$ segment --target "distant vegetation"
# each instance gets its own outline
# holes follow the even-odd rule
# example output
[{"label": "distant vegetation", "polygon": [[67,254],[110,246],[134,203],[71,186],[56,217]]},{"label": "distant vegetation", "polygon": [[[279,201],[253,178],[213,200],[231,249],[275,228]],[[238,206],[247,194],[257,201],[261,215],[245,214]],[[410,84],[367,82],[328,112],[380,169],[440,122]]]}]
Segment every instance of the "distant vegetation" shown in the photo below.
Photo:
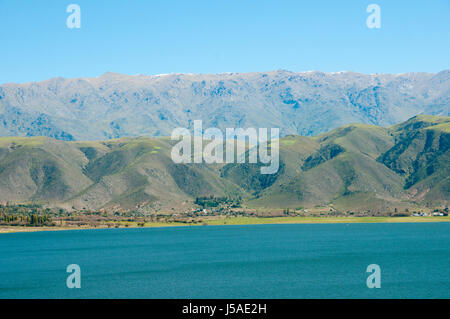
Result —
[{"label": "distant vegetation", "polygon": [[17,226],[53,226],[55,225],[52,220],[53,211],[48,208],[44,209],[39,205],[33,204],[28,205],[15,205],[11,206],[7,205],[0,205],[0,225]]},{"label": "distant vegetation", "polygon": [[236,208],[241,207],[241,198],[235,198],[235,199],[227,197],[215,197],[212,195],[208,196],[204,196],[196,197],[196,198],[193,204],[198,205],[202,208],[215,207],[223,206],[227,206],[231,208]]}]

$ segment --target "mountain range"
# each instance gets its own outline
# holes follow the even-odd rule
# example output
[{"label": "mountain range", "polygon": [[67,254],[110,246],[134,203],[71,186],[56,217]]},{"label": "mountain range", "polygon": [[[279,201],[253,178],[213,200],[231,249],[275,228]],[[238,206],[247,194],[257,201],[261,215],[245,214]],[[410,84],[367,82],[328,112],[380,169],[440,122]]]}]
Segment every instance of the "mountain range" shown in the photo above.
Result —
[{"label": "mountain range", "polygon": [[105,208],[129,210],[139,207],[152,211],[168,211],[192,207],[197,196],[241,198],[243,207],[263,209],[308,207],[333,204],[337,209],[384,211],[397,207],[402,208],[418,205],[447,205],[450,197],[450,116],[419,115],[399,124],[387,127],[364,124],[348,124],[316,136],[287,135],[280,139],[280,168],[276,174],[260,174],[259,164],[240,163],[208,164],[175,164],[171,159],[171,148],[176,142],[167,137],[126,137],[101,141],[64,141],[49,137],[0,137],[0,199],[2,203],[37,203],[70,209],[96,209]]},{"label": "mountain range", "polygon": [[349,72],[324,73],[315,71],[297,73],[283,70],[278,71],[249,73],[141,75],[130,76],[109,72],[97,78],[80,78],[76,79],[54,78],[46,81],[21,84],[7,83],[0,86],[0,136],[45,136],[65,141],[102,140],[125,137],[150,136],[169,136],[175,127],[191,128],[194,120],[203,120],[204,127],[216,127],[220,129],[242,127],[278,127],[282,136],[293,134],[304,136],[314,136],[350,123],[359,123],[386,126],[397,124],[419,114],[448,116],[450,101],[450,69],[438,73],[364,74]]}]

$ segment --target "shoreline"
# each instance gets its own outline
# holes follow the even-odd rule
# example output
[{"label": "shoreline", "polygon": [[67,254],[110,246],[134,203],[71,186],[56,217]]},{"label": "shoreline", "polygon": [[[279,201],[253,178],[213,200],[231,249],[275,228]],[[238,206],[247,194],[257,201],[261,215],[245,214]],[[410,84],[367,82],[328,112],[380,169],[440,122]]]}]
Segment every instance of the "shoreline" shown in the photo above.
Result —
[{"label": "shoreline", "polygon": [[28,232],[51,231],[78,230],[105,229],[125,229],[148,228],[173,227],[211,226],[253,225],[300,224],[331,224],[354,223],[423,223],[446,222],[450,222],[450,216],[437,216],[415,217],[411,216],[409,217],[274,217],[270,218],[252,217],[244,217],[224,218],[205,220],[201,223],[193,223],[189,224],[176,222],[170,223],[147,223],[143,226],[139,227],[136,222],[128,222],[128,227],[121,223],[116,224],[119,227],[65,227],[51,226],[37,227],[15,226],[0,226],[0,234]]}]

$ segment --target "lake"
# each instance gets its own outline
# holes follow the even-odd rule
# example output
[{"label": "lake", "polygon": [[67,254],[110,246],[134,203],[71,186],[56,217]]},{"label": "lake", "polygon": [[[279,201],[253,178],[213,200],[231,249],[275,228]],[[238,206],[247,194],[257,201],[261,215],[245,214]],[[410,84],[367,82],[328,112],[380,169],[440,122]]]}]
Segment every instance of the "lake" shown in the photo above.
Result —
[{"label": "lake", "polygon": [[[317,224],[214,226],[169,227],[161,228],[82,230],[24,233],[0,234],[0,298],[450,298],[450,223],[431,223]],[[70,264],[79,264],[81,271],[81,289],[69,289],[66,285],[67,274],[66,267]],[[381,270],[381,288],[369,289],[365,282],[370,274],[365,271],[369,264],[378,264]]]}]

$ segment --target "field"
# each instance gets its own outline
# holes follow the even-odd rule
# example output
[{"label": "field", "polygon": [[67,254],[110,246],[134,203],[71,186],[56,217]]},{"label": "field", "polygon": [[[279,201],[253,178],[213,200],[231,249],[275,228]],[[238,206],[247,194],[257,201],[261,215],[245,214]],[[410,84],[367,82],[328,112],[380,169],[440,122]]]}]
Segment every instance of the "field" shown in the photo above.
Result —
[{"label": "field", "polygon": [[177,226],[203,226],[214,225],[218,226],[223,225],[248,225],[271,224],[320,224],[327,223],[331,224],[338,223],[404,223],[427,222],[450,222],[450,216],[431,216],[417,217],[410,216],[406,217],[273,217],[269,218],[255,217],[216,217],[190,223],[174,222],[148,222],[144,223],[132,222],[127,222],[123,221],[114,223],[113,227],[91,227],[87,226],[73,227],[50,227],[46,226],[42,227],[6,226],[0,226],[0,233],[29,232],[40,231],[74,230],[81,229],[126,228],[170,227]]}]

